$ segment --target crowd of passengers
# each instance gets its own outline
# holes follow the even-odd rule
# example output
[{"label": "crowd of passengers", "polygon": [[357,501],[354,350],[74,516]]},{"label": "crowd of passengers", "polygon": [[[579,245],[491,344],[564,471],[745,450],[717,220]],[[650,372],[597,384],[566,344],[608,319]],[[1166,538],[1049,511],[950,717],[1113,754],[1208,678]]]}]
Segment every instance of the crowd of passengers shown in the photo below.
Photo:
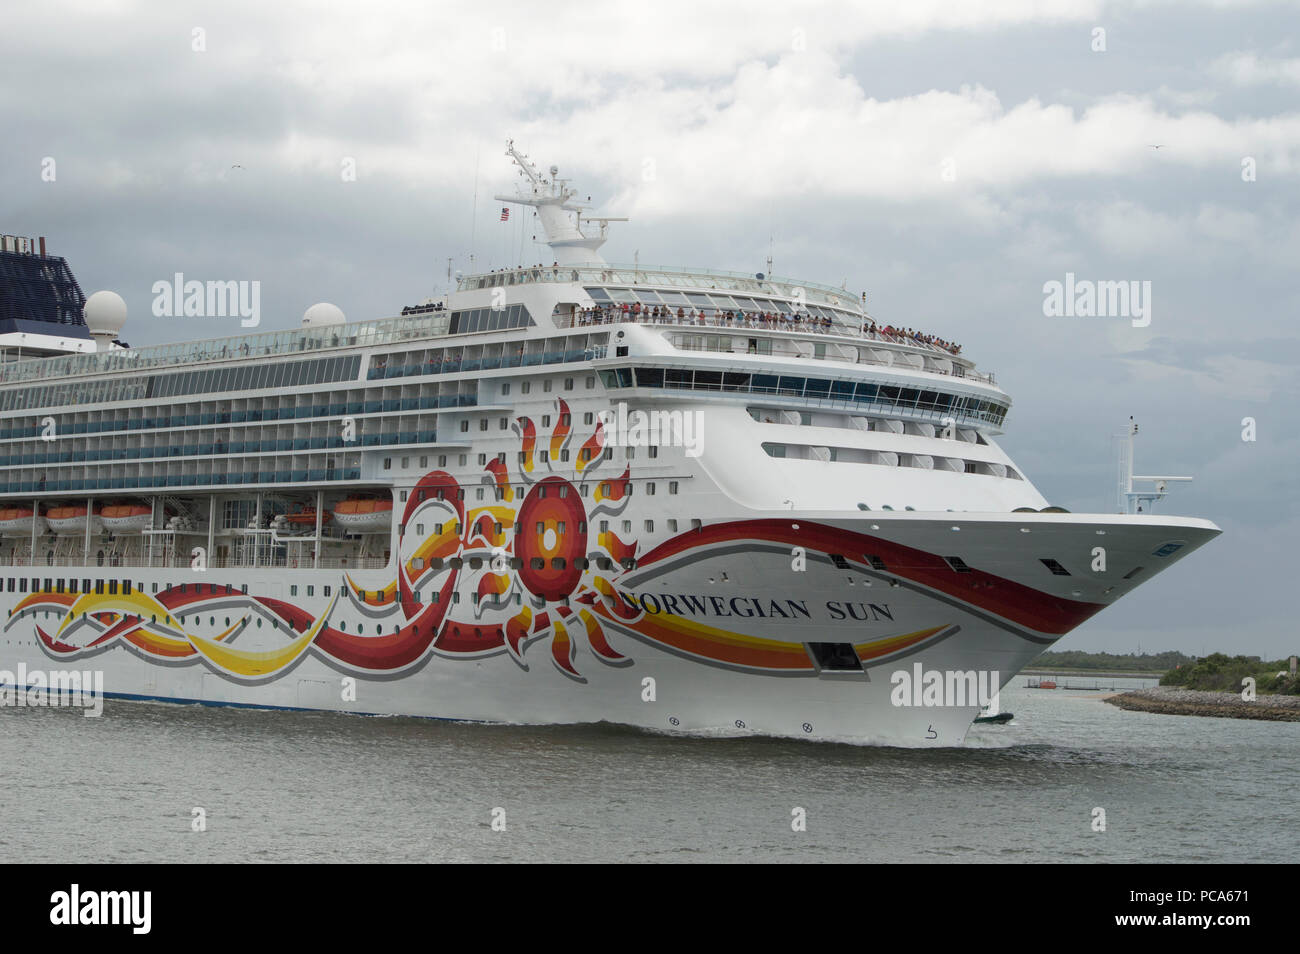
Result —
[{"label": "crowd of passengers", "polygon": [[675,312],[668,306],[643,306],[640,302],[615,304],[579,310],[578,323],[583,325],[615,323],[625,321],[638,321],[706,324],[720,326],[817,329],[829,329],[832,325],[831,319],[802,314],[788,315],[779,313],[714,310],[710,318],[704,309],[677,308]]},{"label": "crowd of passengers", "polygon": [[[609,324],[630,321],[704,325],[708,326],[828,331],[834,326],[832,320],[803,313],[788,314],[777,312],[750,312],[716,309],[711,312],[703,308],[678,307],[675,311],[669,306],[645,305],[638,302],[613,304],[580,310],[577,315],[578,325]],[[869,319],[861,328],[864,335],[904,343],[920,343],[945,350],[955,355],[960,353],[961,346],[932,335],[925,334],[910,328],[897,328],[891,325],[879,327]]]},{"label": "crowd of passengers", "polygon": [[899,340],[907,342],[918,342],[945,350],[955,355],[960,354],[961,350],[961,345],[950,342],[937,336],[922,333],[910,328],[898,328],[888,325],[878,329],[872,321],[862,327],[866,333],[892,340]]},{"label": "crowd of passengers", "polygon": [[406,306],[402,308],[401,315],[404,316],[444,311],[444,305],[441,301],[417,306]]}]

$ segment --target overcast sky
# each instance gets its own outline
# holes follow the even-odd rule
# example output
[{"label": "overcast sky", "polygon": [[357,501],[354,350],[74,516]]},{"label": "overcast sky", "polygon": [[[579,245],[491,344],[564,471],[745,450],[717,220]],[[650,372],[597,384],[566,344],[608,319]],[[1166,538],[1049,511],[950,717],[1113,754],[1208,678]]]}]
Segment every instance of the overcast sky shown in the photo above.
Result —
[{"label": "overcast sky", "polygon": [[[494,195],[517,180],[502,147],[510,137],[543,166],[555,163],[602,212],[633,219],[613,226],[606,259],[730,269],[773,272],[865,291],[876,318],[952,338],[1014,398],[1002,444],[1050,501],[1076,511],[1113,509],[1112,437],[1133,414],[1140,424],[1137,471],[1195,475],[1162,509],[1216,520],[1224,535],[1059,643],[1057,649],[1228,651],[1279,656],[1300,650],[1290,598],[1298,539],[1297,313],[1300,309],[1300,7],[1295,2],[992,0],[820,3],[807,10],[773,2],[524,3],[146,3],[93,1],[11,5],[0,41],[0,232],[47,237],[52,253],[67,256],[87,295],[104,287],[121,293],[131,311],[122,337],[135,346],[240,333],[238,319],[153,318],[151,285],[173,277],[262,282],[262,330],[295,327],[307,305],[330,300],[354,320],[388,315],[445,289],[447,269],[541,261],[527,215],[501,225]],[[1151,281],[1150,326],[1121,319],[1045,318],[1043,284],[1077,279]],[[1242,441],[1244,417],[1256,419],[1258,440]]]}]

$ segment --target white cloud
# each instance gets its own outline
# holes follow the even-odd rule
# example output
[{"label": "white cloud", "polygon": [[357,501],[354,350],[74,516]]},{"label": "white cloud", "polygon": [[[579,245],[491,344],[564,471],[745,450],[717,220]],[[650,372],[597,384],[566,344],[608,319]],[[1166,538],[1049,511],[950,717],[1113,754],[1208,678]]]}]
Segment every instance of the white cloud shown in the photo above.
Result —
[{"label": "white cloud", "polygon": [[1121,255],[1147,253],[1168,248],[1182,243],[1186,235],[1186,227],[1176,217],[1152,209],[1134,200],[1119,200],[1102,204],[1090,203],[1079,206],[1077,218],[1082,229],[1099,246]]},{"label": "white cloud", "polygon": [[1269,401],[1279,391],[1288,387],[1295,377],[1295,367],[1233,355],[1224,354],[1207,356],[1201,367],[1190,369],[1160,363],[1147,359],[1123,358],[1143,383],[1145,390],[1177,389],[1185,393],[1191,390],[1204,397],[1240,401]]},{"label": "white cloud", "polygon": [[1210,66],[1211,73],[1238,86],[1247,87],[1266,85],[1300,86],[1300,58],[1280,59],[1262,58],[1251,52],[1235,51],[1218,57]]}]

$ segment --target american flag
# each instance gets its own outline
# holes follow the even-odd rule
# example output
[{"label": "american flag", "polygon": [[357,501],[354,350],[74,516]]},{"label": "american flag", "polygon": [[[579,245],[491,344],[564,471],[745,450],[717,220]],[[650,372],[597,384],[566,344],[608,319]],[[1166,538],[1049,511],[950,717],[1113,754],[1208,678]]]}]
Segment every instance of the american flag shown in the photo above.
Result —
[{"label": "american flag", "polygon": [[500,221],[504,222],[508,220],[510,211],[508,207],[503,207],[501,211]]}]

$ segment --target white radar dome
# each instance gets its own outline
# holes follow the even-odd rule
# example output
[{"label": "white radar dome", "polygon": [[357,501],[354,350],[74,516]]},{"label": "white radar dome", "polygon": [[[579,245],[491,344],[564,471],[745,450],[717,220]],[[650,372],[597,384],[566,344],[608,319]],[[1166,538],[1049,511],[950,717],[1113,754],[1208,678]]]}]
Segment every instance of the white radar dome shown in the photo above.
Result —
[{"label": "white radar dome", "polygon": [[344,325],[346,321],[344,313],[336,306],[330,303],[318,303],[311,306],[304,312],[301,323],[302,327],[315,327]]},{"label": "white radar dome", "polygon": [[127,315],[127,307],[123,299],[113,291],[102,290],[94,293],[88,298],[84,307],[84,315],[88,330],[92,336],[116,338],[123,328]]}]

